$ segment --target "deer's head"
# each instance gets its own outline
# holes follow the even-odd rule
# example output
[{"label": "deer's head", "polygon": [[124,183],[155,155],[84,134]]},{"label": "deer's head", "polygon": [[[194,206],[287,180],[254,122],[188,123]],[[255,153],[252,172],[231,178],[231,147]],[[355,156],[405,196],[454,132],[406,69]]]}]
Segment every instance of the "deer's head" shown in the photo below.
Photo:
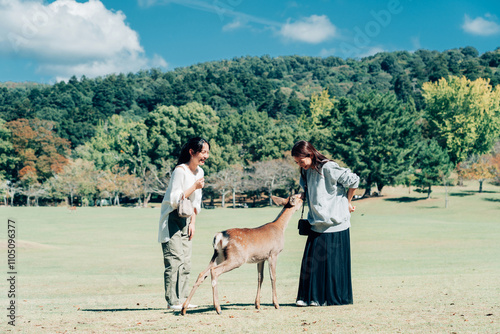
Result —
[{"label": "deer's head", "polygon": [[287,198],[282,198],[274,196],[270,196],[275,204],[278,205],[284,206],[285,208],[289,208],[294,207],[299,208],[302,204],[303,203],[302,194],[295,194],[297,195],[292,195]]}]

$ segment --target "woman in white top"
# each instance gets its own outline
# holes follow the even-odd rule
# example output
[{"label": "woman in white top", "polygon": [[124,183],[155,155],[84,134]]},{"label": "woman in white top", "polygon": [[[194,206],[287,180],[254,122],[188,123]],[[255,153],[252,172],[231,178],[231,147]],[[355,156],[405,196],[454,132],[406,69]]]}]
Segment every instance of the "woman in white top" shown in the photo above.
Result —
[{"label": "woman in white top", "polygon": [[[196,217],[201,210],[202,189],[204,185],[204,171],[200,167],[209,157],[210,145],[205,139],[198,137],[190,140],[183,147],[177,165],[172,174],[169,184],[162,202],[159,226],[158,240],[162,246],[165,267],[164,274],[165,296],[169,308],[176,310],[181,310],[183,301],[188,297],[188,284],[191,265],[192,239],[194,235]],[[178,216],[177,208],[182,195],[191,200],[194,208],[194,213],[191,217],[183,218]]]}]

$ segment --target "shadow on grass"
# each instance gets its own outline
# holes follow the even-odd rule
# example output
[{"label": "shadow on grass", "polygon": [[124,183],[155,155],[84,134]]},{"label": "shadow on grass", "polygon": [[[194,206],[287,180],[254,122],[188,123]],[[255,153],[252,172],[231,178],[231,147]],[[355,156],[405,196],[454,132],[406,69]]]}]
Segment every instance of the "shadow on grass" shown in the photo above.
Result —
[{"label": "shadow on grass", "polygon": [[407,203],[414,202],[427,199],[427,197],[412,197],[404,196],[402,197],[395,198],[391,198],[383,199],[386,201],[402,203]]},{"label": "shadow on grass", "polygon": [[115,312],[134,311],[147,311],[158,310],[162,310],[165,308],[113,308],[109,309],[82,309],[79,311],[92,312]]},{"label": "shadow on grass", "polygon": [[470,196],[478,194],[495,194],[499,192],[495,191],[488,191],[482,190],[484,191],[480,192],[477,190],[465,190],[458,192],[450,193],[450,196],[456,196],[461,197]]},{"label": "shadow on grass", "polygon": [[455,197],[463,197],[472,196],[476,194],[478,192],[472,191],[466,191],[462,192],[451,193],[448,195]]},{"label": "shadow on grass", "polygon": [[485,201],[493,202],[497,202],[500,203],[500,199],[498,198],[484,198]]}]

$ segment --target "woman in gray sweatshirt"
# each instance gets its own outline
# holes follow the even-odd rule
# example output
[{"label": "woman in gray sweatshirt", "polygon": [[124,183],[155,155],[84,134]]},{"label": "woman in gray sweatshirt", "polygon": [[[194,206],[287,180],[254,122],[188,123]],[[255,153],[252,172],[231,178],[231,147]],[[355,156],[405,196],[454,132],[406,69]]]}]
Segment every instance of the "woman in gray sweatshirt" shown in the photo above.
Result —
[{"label": "woman in gray sweatshirt", "polygon": [[304,189],[309,210],[308,219],[311,225],[311,231],[307,239],[302,261],[298,293],[296,302],[297,306],[319,306],[353,304],[351,277],[350,242],[349,230],[350,226],[350,215],[355,209],[351,202],[355,190],[359,184],[359,177],[348,169],[341,167],[316,150],[312,144],[306,141],[298,141],[292,149],[292,156],[301,169],[301,177],[300,184]]}]

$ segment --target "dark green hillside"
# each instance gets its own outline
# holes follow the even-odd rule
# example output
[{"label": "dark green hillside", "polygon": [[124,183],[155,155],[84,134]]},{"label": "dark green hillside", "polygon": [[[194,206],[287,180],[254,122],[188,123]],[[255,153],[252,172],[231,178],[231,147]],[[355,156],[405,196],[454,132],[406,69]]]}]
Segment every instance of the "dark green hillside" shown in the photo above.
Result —
[{"label": "dark green hillside", "polygon": [[182,106],[192,101],[211,106],[221,117],[230,109],[236,109],[240,114],[248,107],[267,113],[269,117],[276,119],[296,119],[308,112],[310,96],[327,88],[334,98],[351,97],[371,91],[378,93],[394,92],[399,99],[405,101],[414,99],[417,110],[423,109],[423,101],[420,88],[425,81],[435,81],[446,75],[463,75],[472,80],[482,77],[491,79],[492,86],[500,83],[500,49],[479,55],[475,48],[467,47],[442,52],[421,50],[412,53],[404,51],[380,53],[360,60],[331,57],[324,58],[298,56],[268,57],[243,57],[199,64],[166,72],[154,69],[137,73],[111,75],[94,79],[73,77],[67,82],[61,82],[51,85],[44,85],[28,83],[0,83],[0,118],[9,121],[21,118],[31,119],[36,118],[52,121],[59,136],[69,140],[73,148],[91,139],[99,123],[116,114],[132,120],[142,120],[159,105]]}]

